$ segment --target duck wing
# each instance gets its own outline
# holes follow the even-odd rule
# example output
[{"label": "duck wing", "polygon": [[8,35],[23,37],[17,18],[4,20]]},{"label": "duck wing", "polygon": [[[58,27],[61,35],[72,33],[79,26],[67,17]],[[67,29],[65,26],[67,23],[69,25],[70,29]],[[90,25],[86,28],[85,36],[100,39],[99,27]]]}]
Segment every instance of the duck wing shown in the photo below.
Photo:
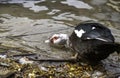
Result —
[{"label": "duck wing", "polygon": [[112,34],[111,35],[111,31],[105,29],[101,29],[96,27],[97,28],[83,34],[81,38],[83,40],[87,40],[94,39],[106,42],[114,42],[114,38]]}]

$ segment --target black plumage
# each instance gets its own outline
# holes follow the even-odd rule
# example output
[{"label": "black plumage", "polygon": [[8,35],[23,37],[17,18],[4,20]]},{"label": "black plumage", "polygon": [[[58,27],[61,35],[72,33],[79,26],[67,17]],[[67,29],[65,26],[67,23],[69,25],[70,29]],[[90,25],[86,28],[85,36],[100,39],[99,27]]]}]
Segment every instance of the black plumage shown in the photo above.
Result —
[{"label": "black plumage", "polygon": [[77,52],[78,54],[78,59],[83,60],[81,61],[86,62],[92,64],[96,64],[100,61],[108,57],[109,55],[110,54],[116,51],[119,52],[120,52],[120,45],[114,42],[115,41],[113,36],[109,28],[108,28],[101,24],[97,23],[82,23],[78,25],[77,25],[74,30],[72,34],[70,35],[69,40],[70,41],[69,44],[73,51]]}]

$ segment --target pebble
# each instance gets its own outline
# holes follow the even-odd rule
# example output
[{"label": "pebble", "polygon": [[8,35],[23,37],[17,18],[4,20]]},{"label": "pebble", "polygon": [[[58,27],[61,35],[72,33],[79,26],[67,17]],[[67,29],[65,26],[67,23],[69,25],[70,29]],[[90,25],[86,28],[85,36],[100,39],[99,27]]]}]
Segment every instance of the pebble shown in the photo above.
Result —
[{"label": "pebble", "polygon": [[33,61],[30,61],[28,58],[24,57],[20,59],[19,58],[19,63],[24,64],[33,64]]},{"label": "pebble", "polygon": [[98,71],[94,71],[93,75],[92,73],[92,78],[97,78],[102,76],[104,74],[102,72]]},{"label": "pebble", "polygon": [[0,58],[6,59],[5,58],[8,56],[4,55],[0,55]]}]

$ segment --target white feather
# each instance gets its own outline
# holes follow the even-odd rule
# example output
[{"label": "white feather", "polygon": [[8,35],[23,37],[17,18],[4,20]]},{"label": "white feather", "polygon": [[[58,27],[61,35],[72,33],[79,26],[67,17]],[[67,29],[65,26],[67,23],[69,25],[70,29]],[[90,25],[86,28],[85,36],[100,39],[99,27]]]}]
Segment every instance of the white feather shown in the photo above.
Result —
[{"label": "white feather", "polygon": [[66,34],[60,34],[60,36],[61,38],[66,40],[69,39],[68,35]]},{"label": "white feather", "polygon": [[96,29],[96,27],[92,27],[92,30]]},{"label": "white feather", "polygon": [[87,37],[87,39],[92,39],[89,37]]},{"label": "white feather", "polygon": [[95,38],[102,41],[109,42],[107,40],[100,38]]},{"label": "white feather", "polygon": [[69,38],[67,34],[56,34],[57,37],[58,35],[58,39],[53,41],[55,42],[53,43],[57,44],[61,42],[60,41],[69,39]]},{"label": "white feather", "polygon": [[[103,41],[108,42],[107,40],[100,38],[95,38],[95,39]],[[87,37],[87,39],[93,39],[88,37]]]},{"label": "white feather", "polygon": [[[69,38],[67,34],[54,34],[53,36],[48,39],[50,40],[45,40],[45,43],[51,43],[52,38],[53,40],[53,44],[58,44],[63,40],[68,40]],[[54,39],[54,37],[57,37],[59,39]]]},{"label": "white feather", "polygon": [[85,32],[85,31],[81,29],[82,30],[77,31],[79,30],[74,30],[75,33],[80,39],[81,37]]}]

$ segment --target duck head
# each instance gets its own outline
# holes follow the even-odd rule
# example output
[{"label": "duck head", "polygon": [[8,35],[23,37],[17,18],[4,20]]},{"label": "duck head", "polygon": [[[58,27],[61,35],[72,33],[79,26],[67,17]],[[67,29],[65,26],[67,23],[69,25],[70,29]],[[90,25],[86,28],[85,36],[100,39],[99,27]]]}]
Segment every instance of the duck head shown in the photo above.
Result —
[{"label": "duck head", "polygon": [[45,43],[49,43],[53,45],[64,45],[68,42],[67,41],[69,38],[67,34],[54,34],[54,35],[49,38],[49,39],[45,41]]}]

